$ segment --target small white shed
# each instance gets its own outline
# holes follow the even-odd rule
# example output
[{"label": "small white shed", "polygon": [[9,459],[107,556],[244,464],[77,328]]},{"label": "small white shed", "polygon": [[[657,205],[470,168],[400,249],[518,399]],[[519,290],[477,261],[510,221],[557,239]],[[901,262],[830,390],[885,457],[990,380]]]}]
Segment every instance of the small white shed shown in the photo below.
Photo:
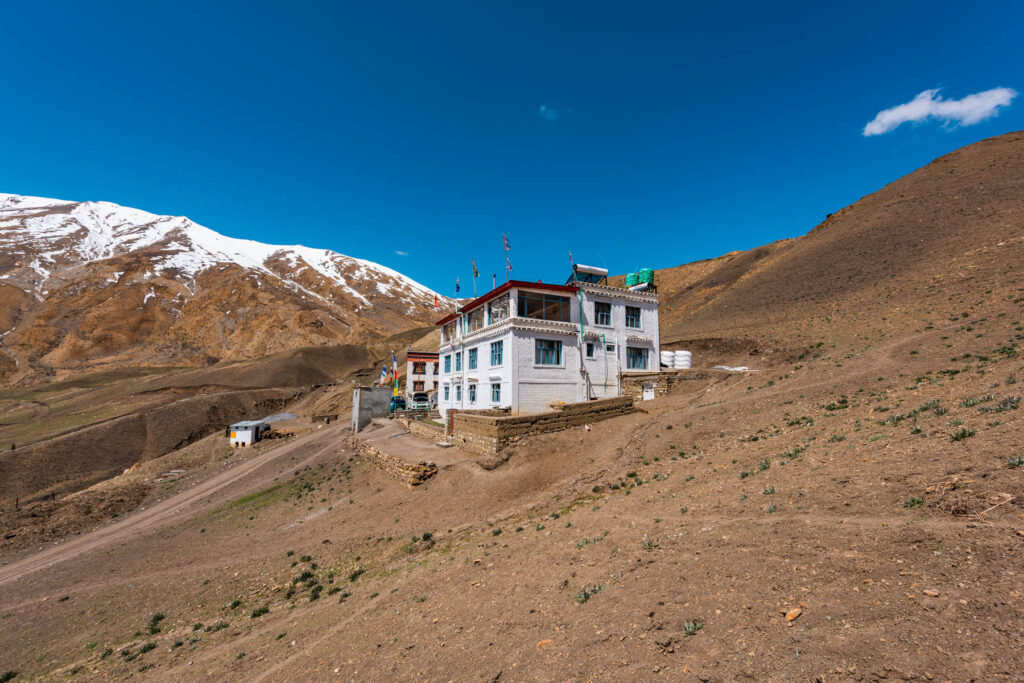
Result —
[{"label": "small white shed", "polygon": [[230,425],[229,429],[230,443],[233,447],[244,446],[249,446],[259,441],[266,432],[270,430],[270,424],[263,420],[246,420]]}]

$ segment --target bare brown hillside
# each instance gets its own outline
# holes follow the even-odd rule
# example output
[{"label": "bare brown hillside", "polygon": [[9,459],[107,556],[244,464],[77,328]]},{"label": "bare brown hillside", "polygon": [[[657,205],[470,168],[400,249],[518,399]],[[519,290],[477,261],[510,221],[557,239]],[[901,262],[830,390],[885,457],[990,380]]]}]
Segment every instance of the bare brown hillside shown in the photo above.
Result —
[{"label": "bare brown hillside", "polygon": [[[694,369],[668,394],[640,404],[640,411],[578,429],[524,438],[508,450],[504,464],[489,470],[451,450],[437,460],[439,472],[415,490],[387,476],[351,448],[345,424],[305,425],[297,437],[241,453],[211,437],[78,494],[0,514],[6,534],[0,554],[0,668],[23,679],[241,681],[433,680],[480,681],[934,681],[1018,680],[1024,668],[1024,593],[1020,584],[1024,540],[1024,279],[1021,273],[1022,135],[1011,134],[958,151],[860,201],[803,237],[659,273],[665,340],[694,350]],[[713,369],[720,362],[749,366],[749,373]]]},{"label": "bare brown hillside", "polygon": [[839,211],[804,236],[657,272],[661,303],[662,338],[664,342],[710,338],[754,341],[770,348],[796,348],[838,335],[848,344],[895,329],[905,330],[934,319],[941,306],[970,292],[977,295],[1016,279],[1024,254],[1024,134],[1017,132],[989,139],[951,153]]}]

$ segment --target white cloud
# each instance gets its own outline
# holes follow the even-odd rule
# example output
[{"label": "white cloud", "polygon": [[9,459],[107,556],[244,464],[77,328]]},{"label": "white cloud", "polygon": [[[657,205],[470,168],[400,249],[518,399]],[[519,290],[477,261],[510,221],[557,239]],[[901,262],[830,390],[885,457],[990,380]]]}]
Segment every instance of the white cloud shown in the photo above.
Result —
[{"label": "white cloud", "polygon": [[941,98],[938,89],[927,90],[919,94],[911,101],[879,112],[873,120],[867,124],[863,130],[864,137],[887,133],[907,122],[920,122],[930,118],[939,120],[948,126],[955,125],[972,125],[998,114],[998,109],[1009,105],[1018,93],[1010,88],[1001,87],[973,94],[958,100]]},{"label": "white cloud", "polygon": [[401,250],[396,250],[394,253],[399,256],[406,256],[410,255],[406,252]]}]

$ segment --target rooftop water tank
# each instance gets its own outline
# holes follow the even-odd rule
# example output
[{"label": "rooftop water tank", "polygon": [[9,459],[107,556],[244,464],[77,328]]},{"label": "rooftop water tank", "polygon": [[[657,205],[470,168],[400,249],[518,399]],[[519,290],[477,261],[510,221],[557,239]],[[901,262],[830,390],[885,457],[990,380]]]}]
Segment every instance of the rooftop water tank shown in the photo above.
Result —
[{"label": "rooftop water tank", "polygon": [[632,287],[639,284],[639,277],[637,273],[628,273],[625,278],[625,285],[627,288]]},{"label": "rooftop water tank", "polygon": [[639,283],[654,284],[654,270],[650,268],[641,268],[638,273]]}]

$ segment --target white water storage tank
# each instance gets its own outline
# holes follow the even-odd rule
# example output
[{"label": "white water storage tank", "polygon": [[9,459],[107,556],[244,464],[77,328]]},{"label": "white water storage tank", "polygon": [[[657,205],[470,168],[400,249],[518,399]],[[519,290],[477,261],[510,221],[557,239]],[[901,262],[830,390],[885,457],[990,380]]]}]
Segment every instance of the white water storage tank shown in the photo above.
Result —
[{"label": "white water storage tank", "polygon": [[692,362],[692,354],[690,351],[680,350],[674,351],[673,365],[674,369],[690,369]]}]

